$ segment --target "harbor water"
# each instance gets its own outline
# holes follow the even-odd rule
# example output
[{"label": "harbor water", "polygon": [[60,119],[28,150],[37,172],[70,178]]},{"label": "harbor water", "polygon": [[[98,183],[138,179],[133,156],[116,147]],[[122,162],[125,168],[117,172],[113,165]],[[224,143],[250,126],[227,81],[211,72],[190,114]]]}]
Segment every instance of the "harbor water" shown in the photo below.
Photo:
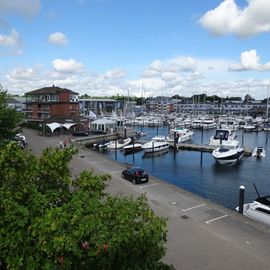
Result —
[{"label": "harbor water", "polygon": [[[123,150],[103,151],[102,153],[111,159],[121,162],[144,168],[149,174],[217,203],[234,210],[238,203],[239,186],[243,184],[246,188],[245,195],[245,202],[253,201],[257,196],[253,184],[255,182],[260,195],[270,195],[270,179],[269,175],[270,169],[270,132],[249,132],[237,131],[237,139],[241,145],[248,147],[252,149],[258,146],[262,146],[266,151],[266,157],[259,159],[251,156],[243,158],[239,163],[232,166],[217,164],[211,153],[182,150],[176,150],[170,149],[164,153],[156,155],[147,155],[142,151],[134,154],[124,155]],[[215,129],[209,130],[196,130],[195,128],[192,143],[199,143],[208,144],[211,136],[215,134]],[[168,127],[159,127],[157,128],[138,128],[138,130],[142,130],[146,132],[148,136],[140,138],[144,141],[149,141],[154,135],[168,135]]]}]

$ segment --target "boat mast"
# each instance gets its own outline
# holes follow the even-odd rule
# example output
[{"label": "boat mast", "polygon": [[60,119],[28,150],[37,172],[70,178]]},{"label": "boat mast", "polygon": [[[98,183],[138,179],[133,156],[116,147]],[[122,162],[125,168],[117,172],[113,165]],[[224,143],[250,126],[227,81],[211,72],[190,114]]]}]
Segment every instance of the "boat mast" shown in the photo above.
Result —
[{"label": "boat mast", "polygon": [[266,118],[268,121],[268,111],[269,97],[269,86],[267,86],[267,98],[266,111]]}]

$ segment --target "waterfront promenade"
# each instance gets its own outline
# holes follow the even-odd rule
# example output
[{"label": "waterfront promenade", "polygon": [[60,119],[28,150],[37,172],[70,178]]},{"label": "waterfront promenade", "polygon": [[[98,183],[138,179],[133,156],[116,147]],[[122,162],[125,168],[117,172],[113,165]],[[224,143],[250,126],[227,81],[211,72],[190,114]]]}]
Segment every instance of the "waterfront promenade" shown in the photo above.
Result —
[{"label": "waterfront promenade", "polygon": [[[265,269],[270,269],[270,228],[257,223],[231,210],[210,202],[206,200],[156,178],[150,177],[149,183],[135,186],[131,183],[121,179],[120,175],[122,170],[125,166],[114,161],[106,159],[103,155],[82,148],[79,152],[73,159],[70,165],[73,175],[79,174],[81,170],[90,169],[94,169],[97,174],[102,174],[107,173],[111,174],[112,178],[107,189],[108,192],[113,194],[137,196],[143,193],[147,196],[150,205],[157,215],[168,217],[168,231],[167,254],[164,259],[166,262],[174,265],[176,269],[196,269],[200,270],[207,269],[219,270],[232,269],[258,270]],[[24,130],[28,143],[34,154],[39,154],[46,146],[59,147],[60,137],[44,137],[37,135],[36,131],[28,130]]]}]

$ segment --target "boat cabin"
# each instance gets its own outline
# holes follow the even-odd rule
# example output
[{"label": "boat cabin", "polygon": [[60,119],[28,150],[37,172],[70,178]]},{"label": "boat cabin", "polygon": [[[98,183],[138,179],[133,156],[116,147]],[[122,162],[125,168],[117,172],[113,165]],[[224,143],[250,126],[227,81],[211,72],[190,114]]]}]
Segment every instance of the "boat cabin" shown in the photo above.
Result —
[{"label": "boat cabin", "polygon": [[217,130],[215,135],[214,138],[214,139],[219,140],[223,140],[221,141],[228,140],[229,135],[229,131],[227,130]]}]

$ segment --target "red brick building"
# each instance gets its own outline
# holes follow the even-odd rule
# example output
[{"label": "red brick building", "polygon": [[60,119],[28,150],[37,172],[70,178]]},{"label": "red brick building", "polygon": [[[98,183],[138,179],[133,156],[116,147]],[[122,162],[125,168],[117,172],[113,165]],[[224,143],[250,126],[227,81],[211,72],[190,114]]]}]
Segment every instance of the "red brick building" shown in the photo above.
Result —
[{"label": "red brick building", "polygon": [[78,99],[78,93],[75,92],[68,89],[57,87],[53,85],[52,87],[46,87],[28,92],[26,94],[26,104],[24,112],[28,121],[48,122],[59,121],[67,121],[65,120],[73,121],[78,120],[80,115],[80,111]]}]

